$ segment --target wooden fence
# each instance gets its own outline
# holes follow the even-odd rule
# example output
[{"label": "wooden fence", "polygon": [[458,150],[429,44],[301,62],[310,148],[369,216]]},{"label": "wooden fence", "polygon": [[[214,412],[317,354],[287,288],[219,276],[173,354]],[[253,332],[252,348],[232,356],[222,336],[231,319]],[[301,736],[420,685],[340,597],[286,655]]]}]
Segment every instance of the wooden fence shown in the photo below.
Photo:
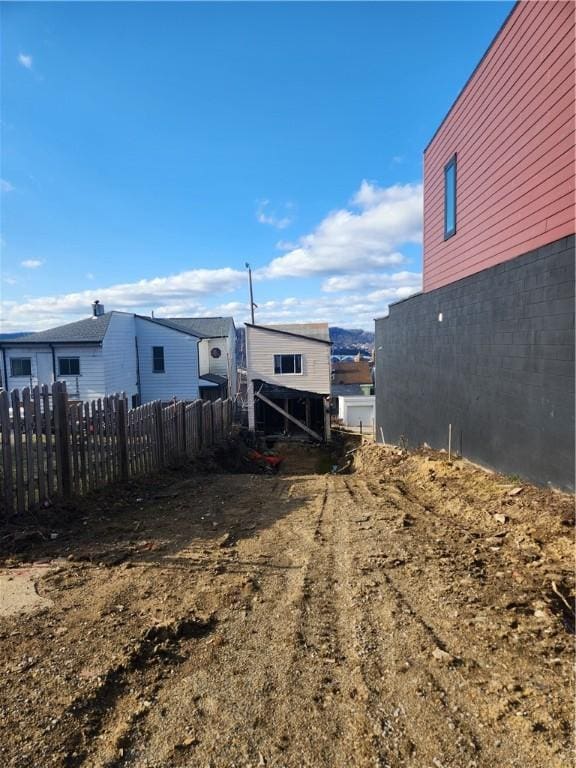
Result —
[{"label": "wooden fence", "polygon": [[1,490],[0,510],[9,515],[51,502],[54,498],[84,494],[93,489],[180,463],[224,439],[230,430],[232,419],[232,404],[230,400],[209,402],[199,400],[189,403],[178,401],[163,407],[161,402],[152,402],[130,410],[125,395],[115,395],[89,402],[70,402],[64,383],[56,382],[50,387],[46,386],[0,392],[0,429],[1,451],[0,468]]}]

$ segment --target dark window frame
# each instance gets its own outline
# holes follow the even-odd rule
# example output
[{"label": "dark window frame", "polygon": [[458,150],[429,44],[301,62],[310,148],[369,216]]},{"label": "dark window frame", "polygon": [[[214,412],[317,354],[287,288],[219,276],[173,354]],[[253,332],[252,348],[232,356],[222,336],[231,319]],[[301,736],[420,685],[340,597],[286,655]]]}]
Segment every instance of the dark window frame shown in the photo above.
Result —
[{"label": "dark window frame", "polygon": [[[58,357],[58,376],[64,377],[69,376],[81,376],[80,361],[80,356],[74,356],[72,357]],[[63,362],[69,363],[72,361],[77,361],[78,372],[76,373],[69,370],[67,372],[63,371]]]},{"label": "dark window frame", "polygon": [[[164,346],[152,346],[152,373],[165,373],[165,363]],[[157,364],[160,362],[160,358],[161,356],[161,367]],[[159,355],[158,351],[160,351],[160,357],[157,355]]]},{"label": "dark window frame", "polygon": [[[303,375],[303,355],[300,353],[288,353],[282,354],[274,354],[274,375]],[[282,358],[293,358],[294,371],[286,371],[282,370]],[[299,365],[300,371],[296,370],[297,366],[296,359],[299,359]]]},{"label": "dark window frame", "polygon": [[[457,153],[454,153],[448,162],[444,167],[444,240],[447,240],[455,235],[457,231],[457,170]],[[448,229],[448,174],[453,168],[453,226]]]},{"label": "dark window frame", "polygon": [[[31,358],[27,357],[10,357],[10,369],[12,378],[24,378],[22,377],[31,378],[32,374]],[[14,362],[22,363],[27,361],[29,370],[27,373],[15,373],[14,368]]]}]

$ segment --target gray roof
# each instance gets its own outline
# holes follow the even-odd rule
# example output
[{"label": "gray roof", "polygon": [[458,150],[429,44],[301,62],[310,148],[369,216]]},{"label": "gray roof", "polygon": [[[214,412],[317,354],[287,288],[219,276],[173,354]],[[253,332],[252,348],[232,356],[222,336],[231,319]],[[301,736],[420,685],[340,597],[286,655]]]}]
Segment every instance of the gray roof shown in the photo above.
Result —
[{"label": "gray roof", "polygon": [[96,317],[92,317],[50,329],[22,336],[9,342],[12,344],[45,343],[99,343],[103,340],[113,313],[108,312]]},{"label": "gray roof", "polygon": [[198,338],[208,338],[207,336],[197,331],[179,324],[169,319],[155,318],[143,315],[136,315],[137,318],[145,320],[181,333],[183,333],[194,336]]},{"label": "gray roof", "polygon": [[[102,343],[114,311],[110,311],[96,317],[92,316],[88,318],[43,331],[23,335],[13,339],[0,340],[14,344],[45,343]],[[227,336],[229,332],[234,326],[232,317],[202,318],[176,318],[166,319],[135,315],[141,318],[176,331],[202,338],[213,338]]]},{"label": "gray roof", "polygon": [[172,325],[205,338],[212,338],[227,337],[234,329],[233,317],[215,317],[193,318],[189,317],[183,318],[175,317],[167,319]]}]

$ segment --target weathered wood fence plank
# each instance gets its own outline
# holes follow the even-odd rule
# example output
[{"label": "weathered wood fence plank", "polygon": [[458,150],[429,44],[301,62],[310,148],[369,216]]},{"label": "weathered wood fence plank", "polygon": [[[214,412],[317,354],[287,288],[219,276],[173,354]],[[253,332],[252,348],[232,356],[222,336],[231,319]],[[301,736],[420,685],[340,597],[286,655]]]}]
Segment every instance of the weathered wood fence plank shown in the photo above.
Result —
[{"label": "weathered wood fence plank", "polygon": [[178,465],[224,439],[231,428],[231,400],[208,402],[197,400],[191,403],[176,401],[164,406],[159,402],[148,403],[129,410],[126,394],[109,396],[90,402],[69,402],[65,384],[55,381],[50,389],[47,385],[8,392],[0,389],[0,444],[2,448],[0,504],[7,515],[20,514],[26,510],[61,496],[80,495],[113,482],[151,473],[164,467]]},{"label": "weathered wood fence plank", "polygon": [[10,397],[8,392],[4,390],[0,392],[0,420],[2,455],[2,463],[3,495],[4,502],[7,514],[11,515],[15,512],[14,493],[13,463],[12,456],[12,434],[10,414]]}]

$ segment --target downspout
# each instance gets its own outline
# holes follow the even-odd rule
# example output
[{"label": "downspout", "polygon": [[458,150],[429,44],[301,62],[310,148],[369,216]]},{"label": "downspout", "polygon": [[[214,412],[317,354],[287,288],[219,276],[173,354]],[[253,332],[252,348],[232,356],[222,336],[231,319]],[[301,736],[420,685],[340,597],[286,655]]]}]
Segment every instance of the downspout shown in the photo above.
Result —
[{"label": "downspout", "polygon": [[201,399],[200,386],[200,365],[199,350],[199,346],[201,339],[197,336],[197,388],[198,392],[197,395],[197,399]]},{"label": "downspout", "polygon": [[56,382],[57,378],[56,373],[56,360],[54,346],[53,344],[49,344],[49,346],[51,350],[52,360],[53,382],[53,383]]}]

